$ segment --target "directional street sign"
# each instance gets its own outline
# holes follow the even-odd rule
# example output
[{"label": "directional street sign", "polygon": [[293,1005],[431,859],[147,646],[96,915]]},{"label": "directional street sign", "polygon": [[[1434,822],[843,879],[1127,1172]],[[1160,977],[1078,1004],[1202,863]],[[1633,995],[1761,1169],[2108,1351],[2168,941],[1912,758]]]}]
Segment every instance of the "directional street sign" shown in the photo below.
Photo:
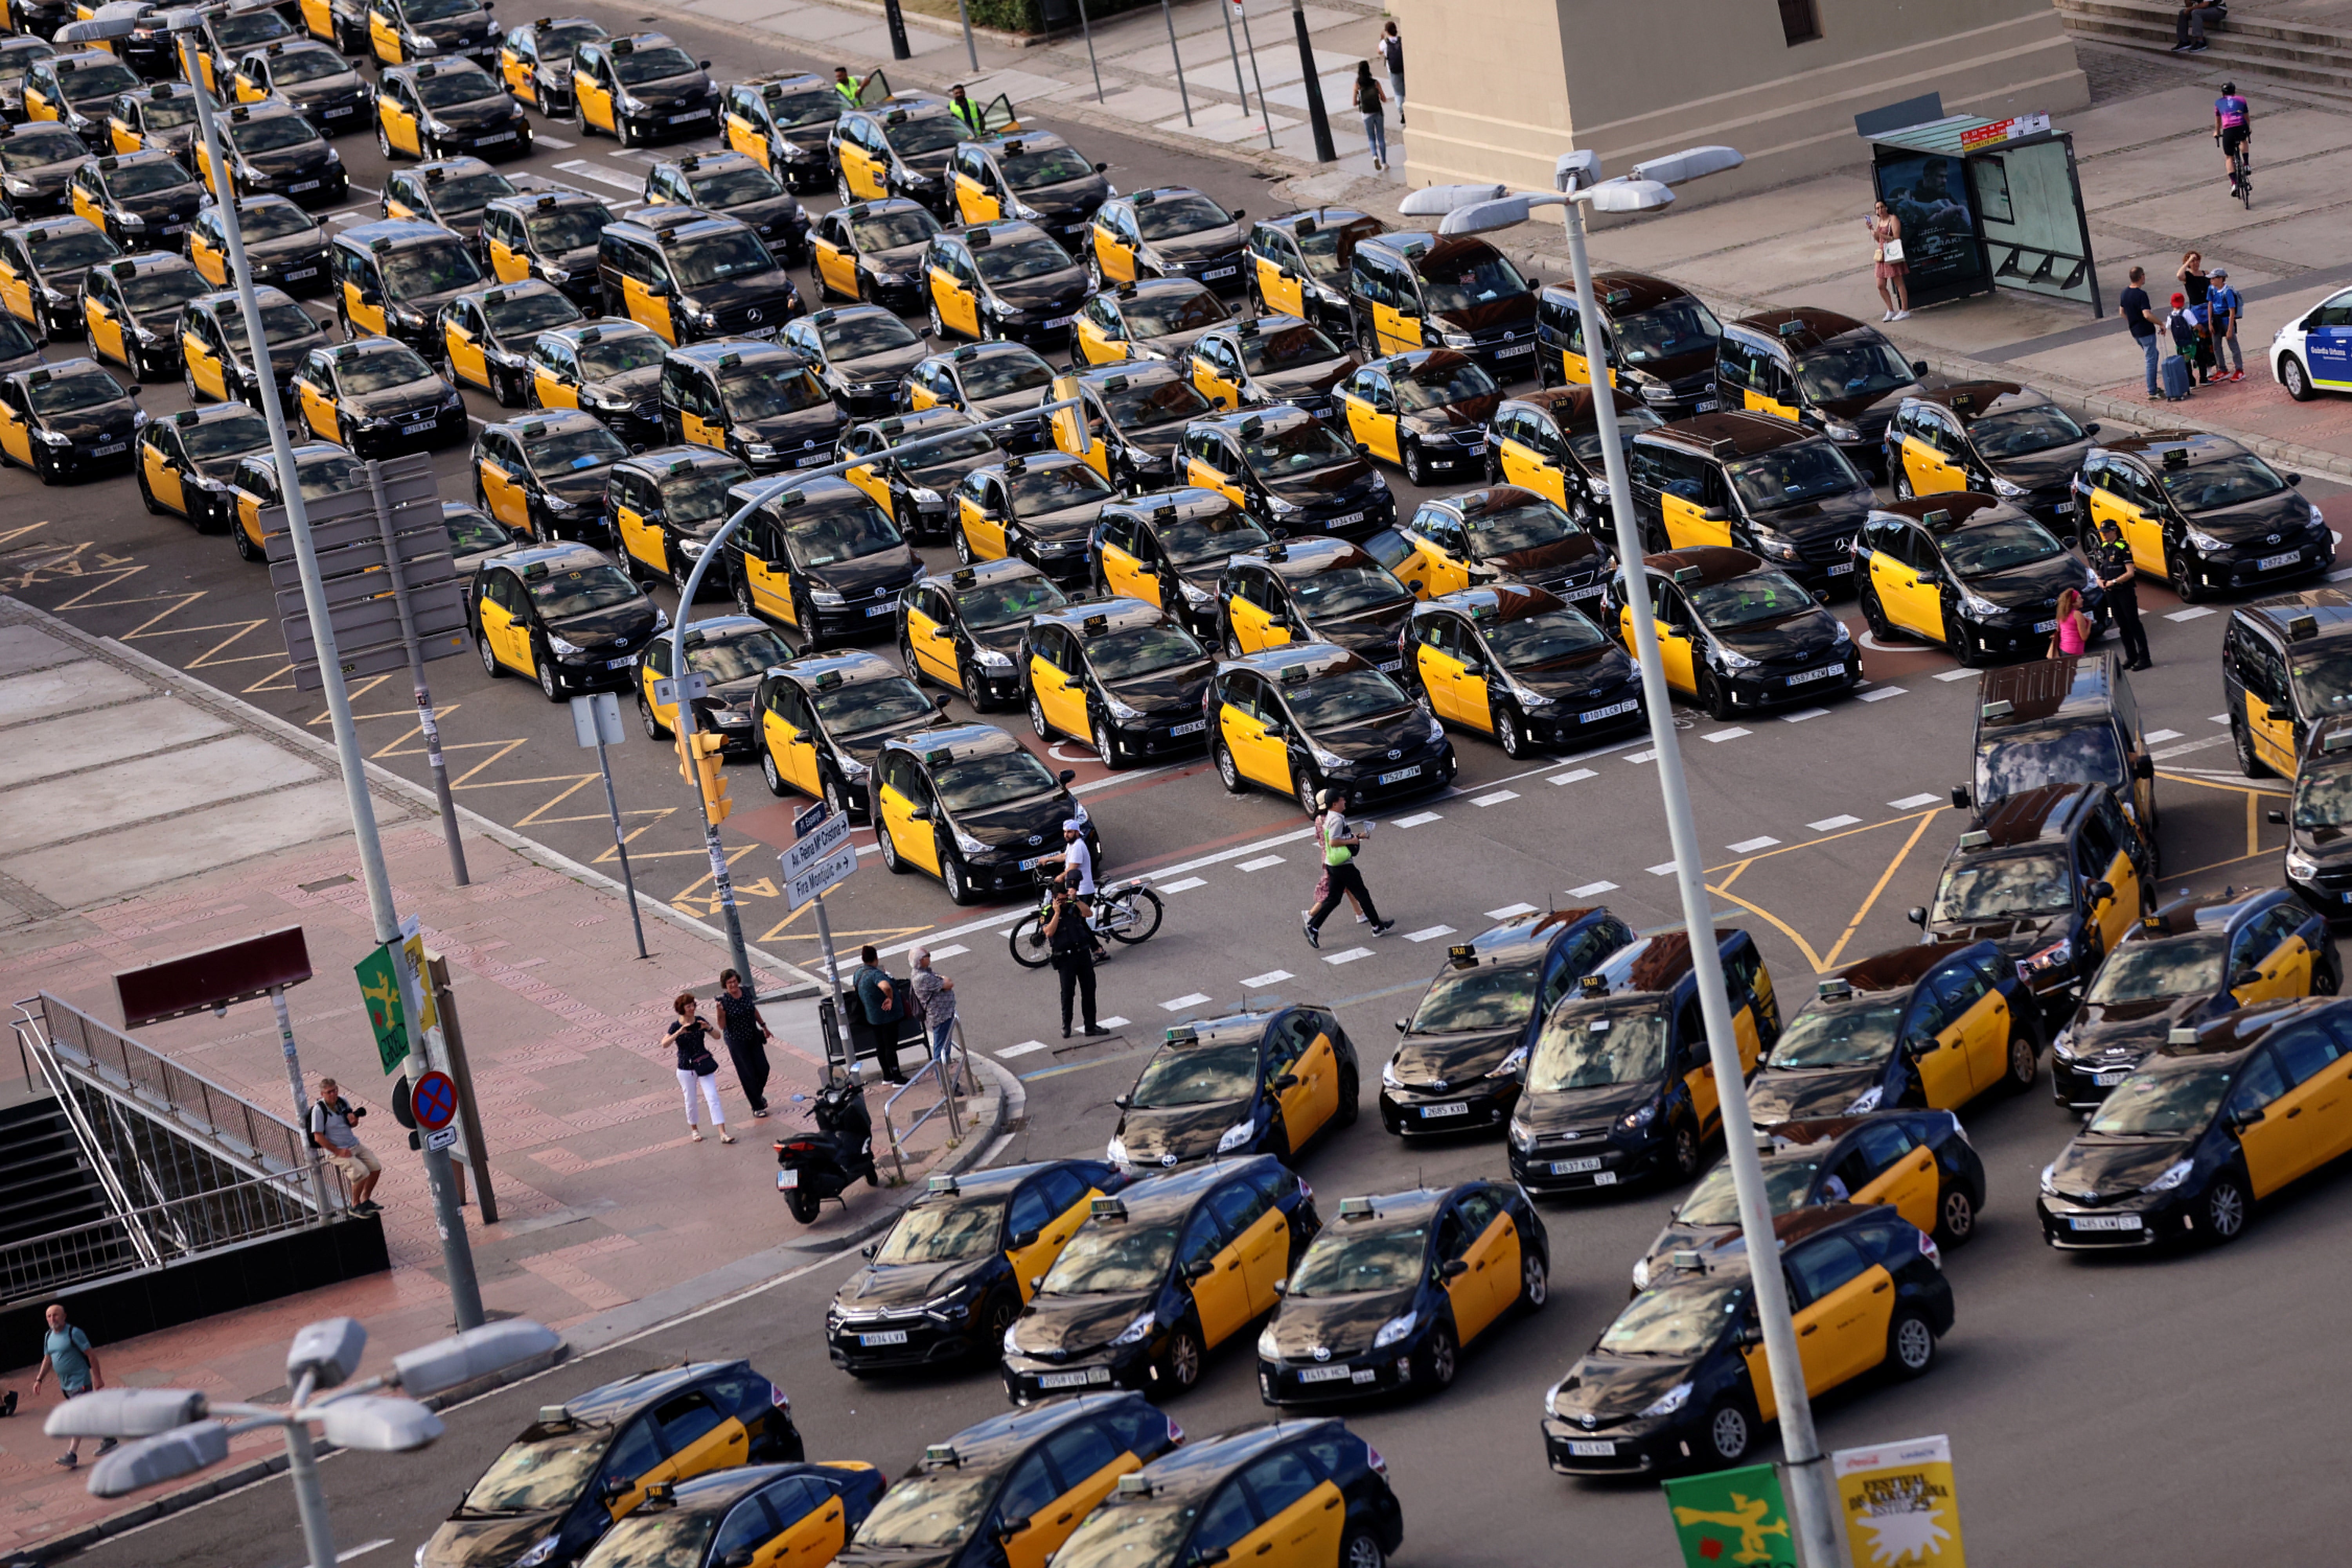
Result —
[{"label": "directional street sign", "polygon": [[455,1145],[458,1137],[458,1131],[453,1127],[444,1127],[426,1133],[424,1141],[425,1148],[433,1150],[447,1150]]},{"label": "directional street sign", "polygon": [[857,857],[856,848],[845,841],[834,855],[821,861],[801,875],[788,875],[787,902],[795,910],[846,880],[856,868]]},{"label": "directional street sign", "polygon": [[801,838],[815,829],[830,814],[829,809],[823,801],[815,801],[797,811],[793,818],[793,835],[795,839]]},{"label": "directional street sign", "polygon": [[785,879],[791,882],[819,863],[830,859],[849,840],[850,824],[845,813],[835,813],[823,818],[813,827],[802,832],[780,858]]}]

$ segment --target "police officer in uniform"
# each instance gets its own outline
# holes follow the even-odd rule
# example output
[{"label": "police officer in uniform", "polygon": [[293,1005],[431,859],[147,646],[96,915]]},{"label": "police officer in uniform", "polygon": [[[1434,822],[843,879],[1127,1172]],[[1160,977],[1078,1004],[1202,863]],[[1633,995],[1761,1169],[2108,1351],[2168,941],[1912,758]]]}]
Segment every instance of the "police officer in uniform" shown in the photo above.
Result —
[{"label": "police officer in uniform", "polygon": [[2087,552],[2094,574],[2103,587],[2121,638],[2127,670],[2144,670],[2152,667],[2137,597],[2137,573],[2129,547],[2123,540],[2117,524],[2111,517],[2096,520]]}]

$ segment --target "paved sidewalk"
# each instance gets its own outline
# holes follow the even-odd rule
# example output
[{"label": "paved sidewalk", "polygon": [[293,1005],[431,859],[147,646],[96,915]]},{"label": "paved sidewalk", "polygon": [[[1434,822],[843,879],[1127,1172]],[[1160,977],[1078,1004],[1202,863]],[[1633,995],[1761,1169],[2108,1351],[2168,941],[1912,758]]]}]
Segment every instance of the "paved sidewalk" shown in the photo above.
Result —
[{"label": "paved sidewalk", "polygon": [[[123,1384],[201,1386],[233,1398],[281,1393],[285,1341],[305,1321],[348,1312],[369,1325],[373,1362],[449,1330],[439,1245],[420,1162],[394,1121],[352,967],[373,940],[333,757],[314,738],[16,603],[0,600],[0,998],[47,991],[115,1021],[114,972],[291,923],[304,928],[317,977],[289,994],[306,1079],[328,1072],[373,1111],[362,1131],[387,1167],[379,1193],[393,1267],[387,1273],[100,1349],[110,1378]],[[820,1047],[813,1000],[772,1005],[772,1120],[753,1121],[730,1067],[720,1076],[735,1146],[688,1141],[665,1028],[677,991],[711,996],[726,949],[706,931],[646,915],[649,960],[635,959],[625,906],[598,877],[509,835],[467,834],[471,886],[453,888],[439,824],[416,795],[386,784],[374,794],[398,909],[423,916],[428,946],[446,954],[472,1062],[500,1221],[467,1220],[487,1306],[549,1322],[580,1349],[772,1277],[807,1255],[772,1186],[772,1139],[792,1123],[788,1096],[814,1087]],[[0,1556],[123,1512],[51,1464],[58,1447],[38,1430],[53,1396],[47,1392],[0,1427]],[[255,1003],[139,1030],[141,1041],[290,1121],[283,1064],[268,1005]],[[839,1245],[895,1208],[899,1194],[858,1187],[819,1231]],[[909,1143],[908,1173],[917,1184],[946,1150],[942,1118]],[[1002,1115],[994,1095],[968,1103],[980,1131],[953,1153],[959,1165],[982,1152]],[[0,1387],[27,1388],[36,1345],[0,1345]],[[783,990],[807,978],[780,963],[761,969],[762,991]]]}]

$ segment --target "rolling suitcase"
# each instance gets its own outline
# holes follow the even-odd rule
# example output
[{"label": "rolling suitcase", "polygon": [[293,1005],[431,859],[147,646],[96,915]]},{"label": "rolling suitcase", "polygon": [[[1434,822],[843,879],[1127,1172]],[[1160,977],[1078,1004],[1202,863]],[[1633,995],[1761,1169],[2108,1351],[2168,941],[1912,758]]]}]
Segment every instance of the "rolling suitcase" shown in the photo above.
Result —
[{"label": "rolling suitcase", "polygon": [[2189,398],[2192,392],[2192,374],[2190,362],[2184,355],[2175,354],[2164,358],[2161,363],[2161,386],[2167,401],[2179,401]]}]

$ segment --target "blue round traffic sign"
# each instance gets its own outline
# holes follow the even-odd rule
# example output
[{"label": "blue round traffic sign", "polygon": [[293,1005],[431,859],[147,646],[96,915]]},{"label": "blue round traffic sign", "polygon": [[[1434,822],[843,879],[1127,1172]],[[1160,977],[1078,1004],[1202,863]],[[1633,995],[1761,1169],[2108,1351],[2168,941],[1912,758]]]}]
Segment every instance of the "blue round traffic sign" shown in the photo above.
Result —
[{"label": "blue round traffic sign", "polygon": [[411,1108],[418,1124],[426,1131],[437,1131],[448,1125],[456,1112],[456,1086],[449,1075],[437,1071],[428,1071],[420,1077],[411,1091]]}]

